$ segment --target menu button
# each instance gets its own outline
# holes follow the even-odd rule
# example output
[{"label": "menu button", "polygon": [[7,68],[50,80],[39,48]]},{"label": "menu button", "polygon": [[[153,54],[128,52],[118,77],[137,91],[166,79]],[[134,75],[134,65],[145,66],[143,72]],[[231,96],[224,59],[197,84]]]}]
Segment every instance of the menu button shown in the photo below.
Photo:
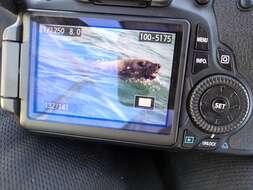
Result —
[{"label": "menu button", "polygon": [[199,25],[197,27],[197,33],[196,42],[195,49],[197,50],[208,51],[209,47],[208,48],[209,44],[209,39],[207,30],[203,27],[204,26]]}]

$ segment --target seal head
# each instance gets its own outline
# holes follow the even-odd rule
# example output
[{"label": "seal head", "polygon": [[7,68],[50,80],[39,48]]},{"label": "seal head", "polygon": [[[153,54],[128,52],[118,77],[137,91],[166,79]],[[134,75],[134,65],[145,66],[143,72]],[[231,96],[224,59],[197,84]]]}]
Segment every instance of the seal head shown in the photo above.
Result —
[{"label": "seal head", "polygon": [[157,63],[154,63],[150,61],[142,59],[130,59],[126,60],[120,60],[118,63],[118,73],[121,79],[125,80],[133,78],[134,79],[150,80],[154,80],[158,75],[158,73],[161,67],[161,65]]}]

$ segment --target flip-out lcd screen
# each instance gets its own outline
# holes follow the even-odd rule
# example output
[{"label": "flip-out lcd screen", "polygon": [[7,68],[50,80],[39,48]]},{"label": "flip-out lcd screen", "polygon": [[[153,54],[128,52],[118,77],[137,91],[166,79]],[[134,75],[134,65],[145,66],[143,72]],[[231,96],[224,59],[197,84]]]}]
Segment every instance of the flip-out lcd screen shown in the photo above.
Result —
[{"label": "flip-out lcd screen", "polygon": [[145,22],[91,18],[82,18],[74,19],[33,17],[31,24],[31,36],[29,90],[29,106],[28,115],[30,119],[75,125],[98,128],[108,128],[160,134],[169,134],[173,123],[175,94],[176,88],[178,63],[176,59],[178,49],[177,44],[181,34],[177,30],[177,25],[162,23]]}]

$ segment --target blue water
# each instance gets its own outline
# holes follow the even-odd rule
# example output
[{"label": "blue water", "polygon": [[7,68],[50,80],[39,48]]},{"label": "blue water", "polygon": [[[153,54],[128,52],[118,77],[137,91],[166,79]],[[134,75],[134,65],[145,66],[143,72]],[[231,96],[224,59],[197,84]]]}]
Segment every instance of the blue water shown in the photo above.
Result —
[{"label": "blue water", "polygon": [[[36,112],[64,115],[67,116],[78,116],[82,118],[94,118],[127,122],[132,122],[162,126],[166,127],[168,99],[173,58],[174,44],[164,44],[138,41],[138,31],[133,31],[116,29],[90,28],[83,28],[82,37],[70,37],[48,34],[40,34],[39,41],[36,83],[37,81],[36,96]],[[118,76],[116,65],[111,64],[119,59],[127,59],[130,58],[145,59],[162,65],[158,76],[155,80],[146,82],[142,81],[121,80]],[[150,96],[155,98],[155,107],[153,110],[134,108],[134,99],[135,95]],[[67,110],[48,109],[45,105],[51,102],[55,102],[69,105]],[[97,68],[97,64],[106,66]]]}]

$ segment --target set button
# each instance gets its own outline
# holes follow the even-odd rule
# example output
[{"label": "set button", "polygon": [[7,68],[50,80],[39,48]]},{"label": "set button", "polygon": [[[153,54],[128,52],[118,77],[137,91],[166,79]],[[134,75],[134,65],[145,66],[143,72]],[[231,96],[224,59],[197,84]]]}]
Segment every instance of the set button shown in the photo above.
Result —
[{"label": "set button", "polygon": [[215,98],[212,102],[212,110],[217,113],[223,113],[227,111],[225,110],[228,110],[230,106],[229,101],[226,99],[222,97],[217,97],[219,98]]},{"label": "set button", "polygon": [[218,126],[223,125],[221,126],[227,125],[234,121],[235,118],[237,118],[238,114],[241,110],[240,101],[240,97],[239,97],[237,92],[232,88],[226,85],[217,85],[208,89],[203,95],[200,101],[201,102],[200,106],[200,110],[202,115],[208,123]]}]

